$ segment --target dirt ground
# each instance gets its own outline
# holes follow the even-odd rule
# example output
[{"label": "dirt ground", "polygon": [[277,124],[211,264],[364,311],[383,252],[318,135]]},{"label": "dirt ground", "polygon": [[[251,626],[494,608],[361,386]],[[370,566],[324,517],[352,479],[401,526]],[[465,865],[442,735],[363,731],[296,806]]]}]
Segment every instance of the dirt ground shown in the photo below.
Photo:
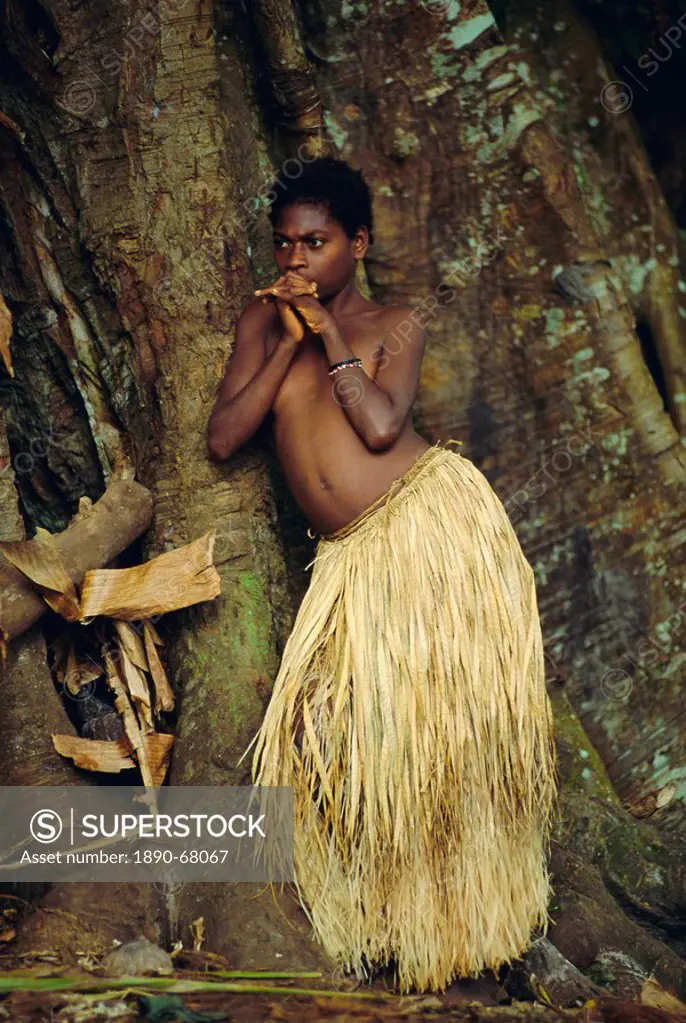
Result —
[{"label": "dirt ground", "polygon": [[92,1023],[96,1020],[111,1020],[126,1023],[137,1021],[195,1023],[214,1020],[233,1020],[254,1023],[277,1021],[344,1023],[411,1023],[434,1020],[443,1023],[466,1023],[518,1021],[522,1023],[558,1023],[563,1019],[578,1020],[584,1023],[620,1023],[667,1023],[678,1018],[662,1011],[618,1002],[601,1007],[562,1011],[530,1003],[518,1003],[511,1006],[485,1007],[475,1002],[449,1007],[437,996],[377,998],[363,1001],[344,994],[333,997],[286,995],[275,996],[211,993],[178,995],[144,992],[139,988],[138,992],[103,994],[86,999],[83,994],[58,994],[15,992],[0,1003],[0,1018],[16,1023]]},{"label": "dirt ground", "polygon": [[[172,951],[173,976],[163,978],[131,977],[126,980],[103,977],[100,956],[74,953],[85,945],[78,927],[69,940],[23,952],[8,939],[0,955],[0,1023],[96,1023],[103,1020],[118,1023],[208,1023],[225,1021],[304,1023],[383,1023],[425,1021],[460,1023],[559,1023],[560,1019],[590,1023],[686,1023],[686,1016],[649,1005],[602,996],[579,1009],[564,1009],[538,1001],[511,1000],[506,989],[522,999],[528,996],[512,983],[512,976],[504,966],[497,977],[490,971],[478,980],[460,980],[443,993],[401,996],[394,992],[393,969],[379,972],[369,984],[350,976],[324,971],[318,962],[303,962],[302,948],[280,913],[273,920],[275,944],[266,949],[264,931],[243,933],[243,960],[179,946]],[[28,990],[31,983],[57,987],[67,978],[73,978],[72,990]],[[306,974],[298,977],[263,977],[264,971]],[[216,990],[189,990],[184,984],[212,985]],[[240,970],[240,979],[219,973]],[[232,990],[218,990],[219,984],[233,984]],[[249,956],[244,950],[253,941]]]},{"label": "dirt ground", "polygon": [[[532,1002],[513,1002],[509,1004],[484,1004],[493,1000],[488,996],[456,985],[441,995],[399,996],[383,991],[383,981],[346,991],[317,990],[318,980],[244,980],[240,984],[269,987],[271,993],[248,993],[244,991],[183,992],[152,990],[145,978],[130,978],[131,986],[118,990],[59,992],[17,990],[0,996],[0,1020],[12,1023],[94,1023],[99,1020],[120,1023],[207,1023],[225,1021],[297,1023],[412,1023],[420,1021],[449,1023],[558,1023],[562,1020],[575,1020],[581,1023],[675,1023],[686,1018],[661,1009],[611,998],[601,999],[583,1008],[565,1010]],[[207,974],[197,970],[175,970],[174,979],[180,982],[212,979]],[[108,982],[83,975],[79,978],[83,983],[96,982],[103,988]]]}]

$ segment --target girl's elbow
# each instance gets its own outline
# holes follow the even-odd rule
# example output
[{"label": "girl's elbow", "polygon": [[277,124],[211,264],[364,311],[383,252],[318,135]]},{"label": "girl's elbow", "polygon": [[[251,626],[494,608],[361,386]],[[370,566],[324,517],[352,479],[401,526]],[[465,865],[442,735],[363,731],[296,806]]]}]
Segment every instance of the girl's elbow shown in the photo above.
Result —
[{"label": "girl's elbow", "polygon": [[212,461],[224,461],[230,456],[230,452],[227,453],[226,446],[217,435],[209,431],[207,437],[207,442],[206,446],[208,458]]},{"label": "girl's elbow", "polygon": [[369,449],[376,452],[380,452],[393,445],[397,438],[397,433],[394,431],[375,432],[367,441],[367,445]]}]

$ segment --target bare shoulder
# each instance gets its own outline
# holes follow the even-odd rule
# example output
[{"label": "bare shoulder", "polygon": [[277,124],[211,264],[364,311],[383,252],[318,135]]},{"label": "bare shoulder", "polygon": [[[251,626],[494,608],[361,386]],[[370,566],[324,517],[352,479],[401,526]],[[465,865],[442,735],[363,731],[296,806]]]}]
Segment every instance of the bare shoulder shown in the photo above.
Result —
[{"label": "bare shoulder", "polygon": [[399,303],[383,307],[385,311],[389,321],[398,322],[409,317],[410,313],[414,312],[414,308],[411,304],[405,303]]},{"label": "bare shoulder", "polygon": [[274,336],[280,320],[275,303],[271,302],[264,303],[260,298],[255,298],[246,305],[240,315],[237,325],[238,333],[249,332],[252,336],[256,334],[261,337],[266,349],[268,341]]},{"label": "bare shoulder", "polygon": [[261,298],[256,298],[249,301],[242,311],[239,318],[239,323],[247,323],[253,328],[263,323],[266,327],[275,322],[278,318],[278,313],[274,302],[263,302]]},{"label": "bare shoulder", "polygon": [[417,326],[415,312],[415,307],[407,303],[398,303],[385,306],[380,306],[376,312],[378,319],[377,321],[378,329],[386,335],[393,332],[397,328],[402,325],[404,329],[408,329],[413,325]]}]

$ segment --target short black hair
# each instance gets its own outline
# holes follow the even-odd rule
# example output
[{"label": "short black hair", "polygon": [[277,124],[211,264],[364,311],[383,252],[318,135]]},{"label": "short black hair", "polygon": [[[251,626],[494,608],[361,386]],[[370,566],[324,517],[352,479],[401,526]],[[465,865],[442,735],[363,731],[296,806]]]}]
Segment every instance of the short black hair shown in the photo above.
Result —
[{"label": "short black hair", "polygon": [[298,203],[311,203],[325,206],[331,218],[339,222],[350,239],[354,238],[357,227],[366,226],[369,233],[369,243],[373,245],[373,217],[371,193],[361,171],[355,170],[346,162],[332,157],[319,157],[306,163],[297,161],[302,173],[286,177],[279,176],[270,190],[276,196],[269,208],[269,219],[274,227],[284,207]]}]

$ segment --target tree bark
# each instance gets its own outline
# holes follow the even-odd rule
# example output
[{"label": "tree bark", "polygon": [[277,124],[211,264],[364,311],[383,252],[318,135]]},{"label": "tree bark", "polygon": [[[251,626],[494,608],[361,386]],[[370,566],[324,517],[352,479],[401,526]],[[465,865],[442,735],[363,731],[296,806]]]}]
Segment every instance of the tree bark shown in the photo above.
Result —
[{"label": "tree bark", "polygon": [[[10,644],[0,677],[0,704],[3,709],[0,719],[0,777],[2,785],[56,785],[87,784],[89,780],[84,772],[77,772],[70,762],[56,756],[51,739],[52,732],[65,731],[69,734],[77,734],[65,711],[50,675],[45,644],[39,627],[35,626]],[[0,492],[1,540],[24,540],[24,529],[15,492],[9,474],[3,482]],[[6,460],[8,453],[4,414],[0,408],[0,461]]]},{"label": "tree bark", "polygon": [[[615,431],[598,437],[589,467],[593,527],[578,554],[578,585],[569,588],[570,609],[549,632],[551,656],[567,673],[570,696],[627,804],[674,784],[680,795],[660,816],[661,826],[683,834],[684,737],[678,679],[683,676],[686,614],[678,519],[673,501],[682,504],[682,475],[677,466],[654,478],[641,453],[657,454],[674,439],[677,445],[666,452],[683,463],[686,374],[685,320],[681,304],[683,264],[679,232],[652,169],[632,111],[643,88],[630,76],[638,67],[611,68],[595,33],[567,0],[543,8],[526,0],[507,1],[504,25],[507,41],[524,55],[542,89],[536,94],[579,185],[588,217],[623,288],[626,304],[622,313],[609,293],[596,299],[615,367],[631,398],[605,396],[605,414],[622,412]],[[635,318],[639,343],[622,346],[614,326],[620,311],[626,324]],[[584,323],[585,311],[571,305],[558,315],[561,330],[572,314]],[[603,486],[604,500],[593,500],[599,484]],[[577,362],[582,377],[590,364]],[[676,20],[680,11],[663,14]]]}]

